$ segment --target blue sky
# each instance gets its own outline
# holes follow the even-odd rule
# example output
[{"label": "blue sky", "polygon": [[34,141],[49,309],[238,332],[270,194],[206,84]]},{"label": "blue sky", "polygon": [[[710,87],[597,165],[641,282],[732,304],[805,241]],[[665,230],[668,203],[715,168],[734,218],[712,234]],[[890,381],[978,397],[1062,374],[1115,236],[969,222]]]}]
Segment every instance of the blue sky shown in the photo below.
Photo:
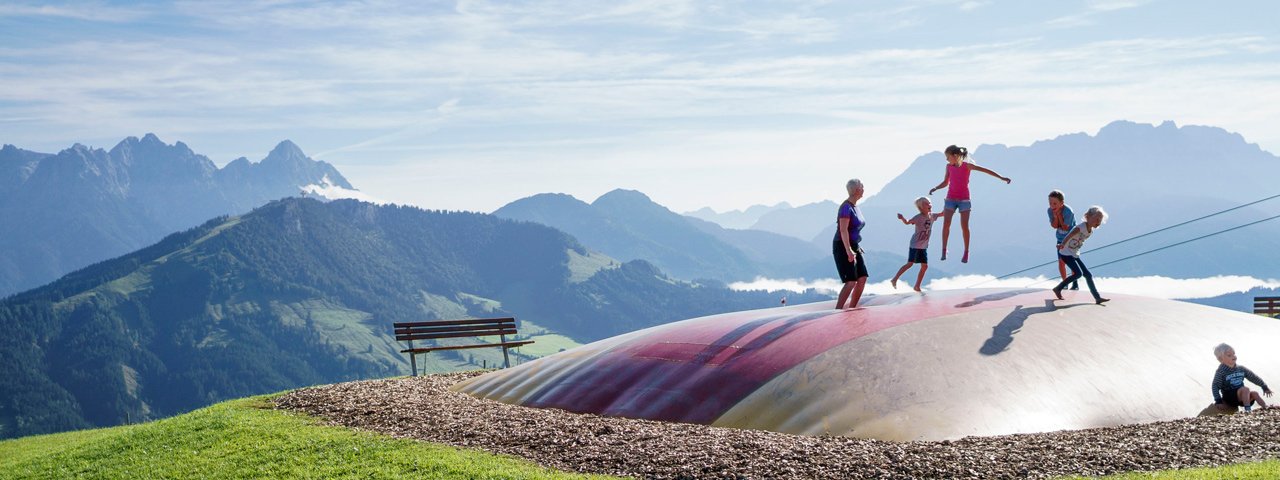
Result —
[{"label": "blue sky", "polygon": [[488,211],[535,192],[565,192],[589,201],[613,188],[637,189],[679,212],[707,206],[723,211],[760,203],[801,203],[840,198],[846,178],[862,177],[874,192],[918,156],[952,145],[1025,144],[1074,132],[1093,133],[1112,120],[1212,125],[1235,131],[1272,152],[1280,151],[1280,8],[1263,1],[1218,2],[1139,0],[1034,2],[961,0],[740,2],[664,0],[599,2],[335,2],[245,1],[39,3],[7,0],[0,4],[0,142],[51,153],[76,143],[108,148],[126,136],[154,132],[167,142],[183,141],[221,166],[241,155],[257,161],[282,139],[293,139],[312,157],[333,163],[361,190],[378,199],[435,208]]}]

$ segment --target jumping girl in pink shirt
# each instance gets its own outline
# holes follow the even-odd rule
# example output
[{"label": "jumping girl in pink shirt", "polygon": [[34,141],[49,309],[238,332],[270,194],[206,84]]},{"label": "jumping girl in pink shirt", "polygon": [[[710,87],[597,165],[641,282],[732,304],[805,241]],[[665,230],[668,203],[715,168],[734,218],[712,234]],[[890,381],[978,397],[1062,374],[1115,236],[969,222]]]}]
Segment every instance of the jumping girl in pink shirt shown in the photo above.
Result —
[{"label": "jumping girl in pink shirt", "polygon": [[944,204],[944,222],[942,236],[942,247],[941,260],[946,260],[948,251],[947,247],[949,238],[949,233],[953,215],[956,210],[960,210],[962,233],[964,244],[964,252],[961,262],[967,263],[969,256],[969,243],[970,238],[969,221],[971,206],[969,187],[969,179],[971,171],[980,171],[1009,183],[1012,179],[1000,175],[992,170],[979,166],[968,160],[967,148],[951,145],[945,149],[946,158],[948,163],[943,181],[929,191],[930,196],[936,191],[946,186],[948,189]]}]

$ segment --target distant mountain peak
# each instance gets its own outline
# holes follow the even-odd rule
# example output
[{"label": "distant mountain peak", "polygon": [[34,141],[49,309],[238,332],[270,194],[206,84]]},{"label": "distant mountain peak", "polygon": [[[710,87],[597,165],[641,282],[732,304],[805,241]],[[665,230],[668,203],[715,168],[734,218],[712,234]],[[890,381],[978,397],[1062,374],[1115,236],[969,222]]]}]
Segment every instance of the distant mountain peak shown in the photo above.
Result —
[{"label": "distant mountain peak", "polygon": [[276,161],[291,161],[295,162],[309,159],[300,147],[291,141],[286,139],[280,142],[268,155],[263,161],[265,162]]},{"label": "distant mountain peak", "polygon": [[641,192],[634,190],[623,189],[619,188],[606,193],[598,198],[593,204],[603,202],[607,203],[624,201],[629,202],[647,202],[652,203],[651,198]]},{"label": "distant mountain peak", "polygon": [[1140,123],[1127,120],[1118,120],[1110,123],[1101,128],[1096,136],[1100,137],[1138,133],[1159,132],[1175,133],[1180,129],[1174,121],[1167,120],[1157,125],[1146,123]]},{"label": "distant mountain peak", "polygon": [[141,143],[146,144],[151,144],[166,145],[163,141],[159,139],[159,137],[153,133],[147,133],[141,138]]}]

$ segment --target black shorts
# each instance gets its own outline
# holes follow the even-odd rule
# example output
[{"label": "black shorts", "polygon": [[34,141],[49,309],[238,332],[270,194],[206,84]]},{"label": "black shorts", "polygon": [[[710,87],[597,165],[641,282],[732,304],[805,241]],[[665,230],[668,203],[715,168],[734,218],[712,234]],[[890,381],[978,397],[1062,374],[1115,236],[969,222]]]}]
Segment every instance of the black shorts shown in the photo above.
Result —
[{"label": "black shorts", "polygon": [[1232,387],[1228,387],[1222,391],[1223,395],[1223,400],[1226,405],[1233,407],[1241,407],[1243,406],[1240,401],[1238,395],[1238,391],[1240,387],[1230,388]]},{"label": "black shorts", "polygon": [[856,265],[850,263],[842,241],[837,241],[833,243],[833,255],[835,262],[841,281],[845,283],[855,281],[869,276],[866,268],[866,264],[862,252],[856,243],[852,244],[852,248],[856,253]]},{"label": "black shorts", "polygon": [[924,264],[928,264],[927,255],[927,249],[910,248],[907,258],[908,262]]}]

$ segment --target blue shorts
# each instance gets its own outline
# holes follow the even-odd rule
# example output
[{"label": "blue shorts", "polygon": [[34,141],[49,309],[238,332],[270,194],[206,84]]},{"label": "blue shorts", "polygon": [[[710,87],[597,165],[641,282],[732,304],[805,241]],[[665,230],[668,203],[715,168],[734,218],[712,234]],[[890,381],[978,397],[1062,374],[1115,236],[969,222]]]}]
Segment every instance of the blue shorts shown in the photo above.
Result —
[{"label": "blue shorts", "polygon": [[907,261],[914,263],[927,264],[927,249],[910,248],[909,253],[907,257]]},{"label": "blue shorts", "polygon": [[958,210],[963,212],[971,210],[971,200],[965,200],[945,199],[944,204],[944,209],[949,210]]}]

